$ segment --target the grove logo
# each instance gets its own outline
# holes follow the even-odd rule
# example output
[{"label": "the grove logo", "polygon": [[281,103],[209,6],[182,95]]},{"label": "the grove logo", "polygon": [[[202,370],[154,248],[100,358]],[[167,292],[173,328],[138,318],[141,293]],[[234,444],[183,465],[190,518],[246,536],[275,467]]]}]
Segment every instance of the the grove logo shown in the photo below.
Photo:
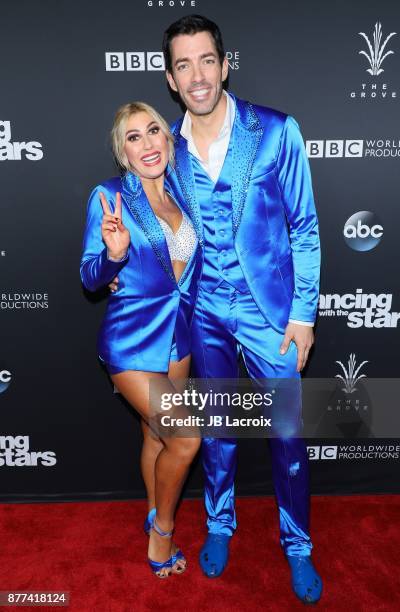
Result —
[{"label": "the grove logo", "polygon": [[[358,32],[358,36],[362,36],[366,44],[366,49],[357,50],[358,55],[364,56],[368,62],[369,67],[363,69],[364,78],[362,82],[349,92],[350,98],[362,101],[370,101],[381,102],[390,100],[392,101],[397,98],[397,91],[392,89],[387,76],[383,77],[382,73],[387,74],[382,66],[383,63],[387,57],[394,54],[394,50],[387,50],[387,45],[390,39],[396,35],[396,32],[391,32],[383,39],[381,22],[377,21],[375,24],[371,41],[365,32]],[[393,62],[389,62],[388,66],[394,68]],[[367,72],[369,76],[365,75]],[[365,66],[365,60],[363,62]]]},{"label": "the grove logo", "polygon": [[344,376],[338,373],[335,377],[341,379],[344,385],[342,389],[346,394],[350,394],[355,392],[357,383],[361,378],[365,378],[367,376],[364,374],[358,374],[363,366],[369,362],[364,360],[357,368],[356,365],[356,356],[354,353],[350,355],[348,361],[348,367],[346,368],[341,361],[335,361],[342,369]]},{"label": "the grove logo", "polygon": [[43,156],[42,146],[38,141],[24,142],[11,142],[11,121],[4,121],[0,120],[0,161],[13,160],[20,161],[24,156],[27,160],[34,161],[42,160]]},{"label": "the grove logo", "polygon": [[180,7],[187,8],[191,7],[192,8],[196,7],[196,0],[147,0],[147,7],[168,8]]},{"label": "the grove logo", "polygon": [[12,376],[10,371],[9,371],[5,369],[4,370],[0,370],[0,393],[4,392],[9,386],[10,385]]},{"label": "the grove logo", "polygon": [[384,70],[381,66],[385,58],[389,55],[394,54],[394,51],[390,50],[383,54],[383,53],[388,42],[397,32],[393,32],[388,35],[382,43],[382,27],[380,22],[376,22],[373,34],[373,43],[372,45],[367,35],[363,32],[358,32],[366,41],[368,49],[368,53],[364,50],[359,51],[359,54],[365,55],[371,67],[366,69],[368,73],[374,76],[378,75],[384,71]]},{"label": "the grove logo", "polygon": [[351,216],[345,223],[343,231],[344,238],[347,245],[354,250],[363,252],[371,250],[378,245],[383,235],[383,227],[375,214],[369,211],[359,211]]}]

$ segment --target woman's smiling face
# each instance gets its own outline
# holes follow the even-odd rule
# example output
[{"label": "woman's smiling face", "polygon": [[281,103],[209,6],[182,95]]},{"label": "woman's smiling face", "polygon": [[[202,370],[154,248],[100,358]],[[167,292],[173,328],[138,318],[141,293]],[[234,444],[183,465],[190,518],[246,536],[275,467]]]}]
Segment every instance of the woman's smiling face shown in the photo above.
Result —
[{"label": "woman's smiling face", "polygon": [[145,111],[130,115],[126,123],[125,132],[124,150],[132,170],[141,178],[154,179],[163,174],[168,163],[169,157],[169,146],[167,138],[160,126],[154,118]]}]

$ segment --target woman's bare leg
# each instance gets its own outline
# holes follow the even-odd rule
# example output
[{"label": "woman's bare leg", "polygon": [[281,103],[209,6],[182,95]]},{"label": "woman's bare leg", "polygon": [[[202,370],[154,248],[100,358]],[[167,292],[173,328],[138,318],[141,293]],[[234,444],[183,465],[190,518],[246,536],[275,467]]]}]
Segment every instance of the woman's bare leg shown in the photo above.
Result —
[{"label": "woman's bare leg", "polygon": [[[163,444],[158,435],[153,431],[142,417],[141,424],[143,440],[141,455],[141,471],[147,493],[148,511],[155,507],[155,463],[159,453],[163,449]],[[183,392],[189,374],[190,364],[190,355],[180,361],[170,361],[168,375],[177,392]]]},{"label": "woman's bare leg", "polygon": [[148,503],[148,511],[155,507],[155,465],[158,455],[163,448],[163,444],[159,437],[151,429],[143,418],[141,420],[141,424],[143,436],[143,441],[141,453],[141,471],[146,490]]},{"label": "woman's bare leg", "polygon": [[[172,530],[174,523],[174,515],[177,502],[191,463],[200,445],[199,437],[185,438],[167,436],[162,439],[163,447],[157,457],[155,465],[155,498],[157,510],[157,525],[164,531]],[[147,422],[153,414],[150,406],[149,385],[151,380],[159,385],[163,392],[174,394],[176,390],[166,374],[135,371],[126,371],[112,376],[113,382],[122,394]],[[167,560],[171,554],[171,539],[159,536],[153,529],[150,534],[149,547],[149,556],[152,560],[162,562]],[[173,376],[183,379],[188,367],[189,359],[188,357],[180,362],[173,362]],[[169,570],[162,570],[161,574],[170,573]]]}]

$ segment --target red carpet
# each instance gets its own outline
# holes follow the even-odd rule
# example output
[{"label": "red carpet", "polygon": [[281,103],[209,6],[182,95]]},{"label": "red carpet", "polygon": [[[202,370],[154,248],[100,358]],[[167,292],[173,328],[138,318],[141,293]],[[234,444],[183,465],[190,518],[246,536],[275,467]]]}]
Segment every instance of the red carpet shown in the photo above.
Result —
[{"label": "red carpet", "polygon": [[[244,498],[237,502],[239,529],[232,542],[230,563],[222,578],[211,580],[203,576],[197,562],[198,551],[204,536],[204,515],[201,501],[184,501],[179,509],[175,541],[182,546],[189,563],[186,574],[162,581],[152,576],[146,562],[146,539],[141,529],[146,507],[143,501],[30,504],[0,504],[1,547],[0,576],[0,590],[70,590],[71,602],[69,608],[57,608],[73,611],[119,612],[168,610],[176,612],[217,611],[268,611],[305,610],[303,604],[298,603],[290,588],[288,568],[278,545],[276,509],[273,498]],[[315,563],[325,581],[325,590],[317,609],[337,611],[398,611],[400,604],[399,552],[400,546],[400,496],[313,497],[312,518]],[[54,608],[10,607],[4,610],[39,609],[54,610]]]}]

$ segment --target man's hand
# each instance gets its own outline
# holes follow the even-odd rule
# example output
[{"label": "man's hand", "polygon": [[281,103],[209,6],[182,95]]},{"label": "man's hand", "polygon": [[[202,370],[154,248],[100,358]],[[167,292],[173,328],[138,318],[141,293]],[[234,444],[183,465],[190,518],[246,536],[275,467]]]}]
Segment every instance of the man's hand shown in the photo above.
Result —
[{"label": "man's hand", "polygon": [[289,322],[286,328],[284,339],[280,348],[280,354],[285,354],[289,347],[291,341],[293,341],[297,348],[297,372],[300,372],[304,367],[307,361],[309,352],[314,342],[314,335],[312,327]]},{"label": "man's hand", "polygon": [[108,285],[111,291],[111,292],[115,292],[118,288],[118,284],[119,280],[118,277],[119,276],[115,277],[109,285]]}]

